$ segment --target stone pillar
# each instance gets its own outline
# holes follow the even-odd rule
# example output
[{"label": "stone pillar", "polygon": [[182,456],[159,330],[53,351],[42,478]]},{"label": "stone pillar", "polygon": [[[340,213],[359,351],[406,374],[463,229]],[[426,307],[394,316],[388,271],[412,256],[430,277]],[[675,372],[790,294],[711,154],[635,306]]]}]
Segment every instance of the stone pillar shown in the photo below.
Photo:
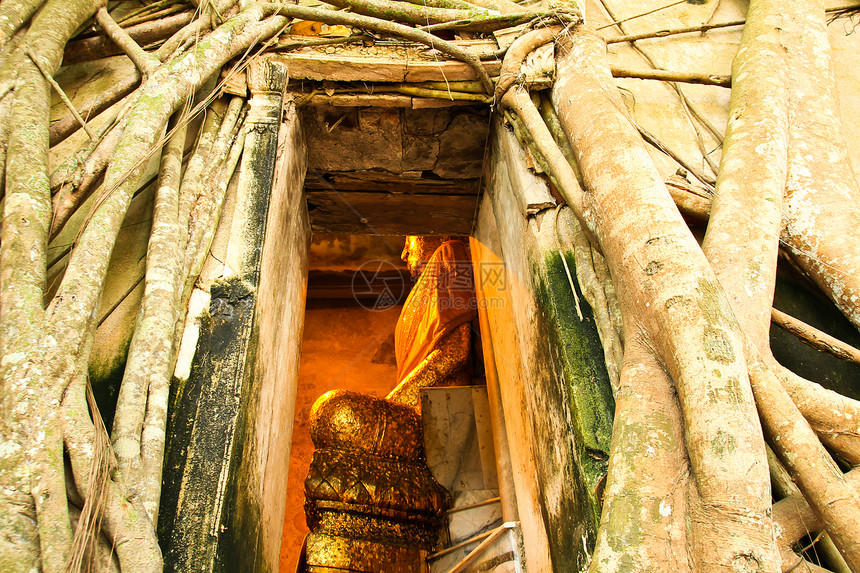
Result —
[{"label": "stone pillar", "polygon": [[167,571],[278,571],[279,557],[305,301],[310,230],[302,189],[306,165],[306,148],[294,106],[281,100],[287,71],[260,58],[248,66],[250,105],[245,128],[247,132],[221,277],[210,286],[211,299],[208,316],[204,317],[190,378],[172,403],[176,423],[166,467],[164,502],[159,528]]}]

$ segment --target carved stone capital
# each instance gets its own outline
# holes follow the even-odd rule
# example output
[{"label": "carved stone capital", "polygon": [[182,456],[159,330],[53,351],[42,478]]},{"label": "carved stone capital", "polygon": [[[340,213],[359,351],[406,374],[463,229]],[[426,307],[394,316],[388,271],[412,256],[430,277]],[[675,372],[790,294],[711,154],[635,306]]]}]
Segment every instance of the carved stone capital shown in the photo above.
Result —
[{"label": "carved stone capital", "polygon": [[257,129],[260,134],[266,131],[277,132],[277,127],[280,121],[284,89],[286,85],[287,75],[286,67],[267,58],[256,58],[250,61],[247,71],[247,84],[251,94],[249,111],[247,119],[250,129]]},{"label": "carved stone capital", "polygon": [[252,96],[263,95],[276,96],[280,97],[283,92],[286,85],[287,77],[287,69],[284,65],[266,57],[259,57],[251,59],[247,69],[247,83]]}]

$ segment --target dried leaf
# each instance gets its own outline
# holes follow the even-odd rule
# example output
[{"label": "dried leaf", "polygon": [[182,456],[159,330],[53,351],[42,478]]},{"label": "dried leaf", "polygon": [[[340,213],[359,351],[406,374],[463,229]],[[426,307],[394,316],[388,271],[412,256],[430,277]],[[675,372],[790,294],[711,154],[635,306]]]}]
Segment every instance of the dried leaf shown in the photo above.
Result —
[{"label": "dried leaf", "polygon": [[318,36],[326,25],[322,22],[301,20],[296,22],[293,24],[290,32],[292,35],[307,36]]},{"label": "dried leaf", "polygon": [[351,30],[347,27],[343,25],[324,25],[322,30],[319,35],[321,36],[334,37],[347,37],[351,35]]}]

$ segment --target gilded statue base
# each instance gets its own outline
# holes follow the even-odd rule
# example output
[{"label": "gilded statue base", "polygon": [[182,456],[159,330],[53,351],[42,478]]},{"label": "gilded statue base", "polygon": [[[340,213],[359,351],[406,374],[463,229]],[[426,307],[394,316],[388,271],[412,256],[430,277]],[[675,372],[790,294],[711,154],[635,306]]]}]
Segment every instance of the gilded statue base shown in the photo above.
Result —
[{"label": "gilded statue base", "polygon": [[423,559],[423,552],[415,548],[391,546],[373,541],[357,539],[319,533],[312,533],[307,537],[306,560],[306,572],[311,573],[341,573],[345,571],[365,573],[420,573]]},{"label": "gilded statue base", "polygon": [[316,450],[305,483],[305,511],[309,528],[314,532],[346,536],[396,545],[410,546],[421,549],[433,550],[450,498],[448,492],[435,481],[425,463],[377,456],[372,454],[351,452],[330,448]]}]

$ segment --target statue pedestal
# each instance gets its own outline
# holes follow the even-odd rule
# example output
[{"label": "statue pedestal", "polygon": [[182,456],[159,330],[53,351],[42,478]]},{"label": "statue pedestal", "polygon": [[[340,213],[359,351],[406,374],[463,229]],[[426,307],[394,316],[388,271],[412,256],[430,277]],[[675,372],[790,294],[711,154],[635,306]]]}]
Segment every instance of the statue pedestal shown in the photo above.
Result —
[{"label": "statue pedestal", "polygon": [[420,573],[426,553],[420,549],[393,546],[365,540],[360,540],[318,533],[312,533],[307,536],[306,555],[306,573],[340,573],[345,570],[366,573]]}]

